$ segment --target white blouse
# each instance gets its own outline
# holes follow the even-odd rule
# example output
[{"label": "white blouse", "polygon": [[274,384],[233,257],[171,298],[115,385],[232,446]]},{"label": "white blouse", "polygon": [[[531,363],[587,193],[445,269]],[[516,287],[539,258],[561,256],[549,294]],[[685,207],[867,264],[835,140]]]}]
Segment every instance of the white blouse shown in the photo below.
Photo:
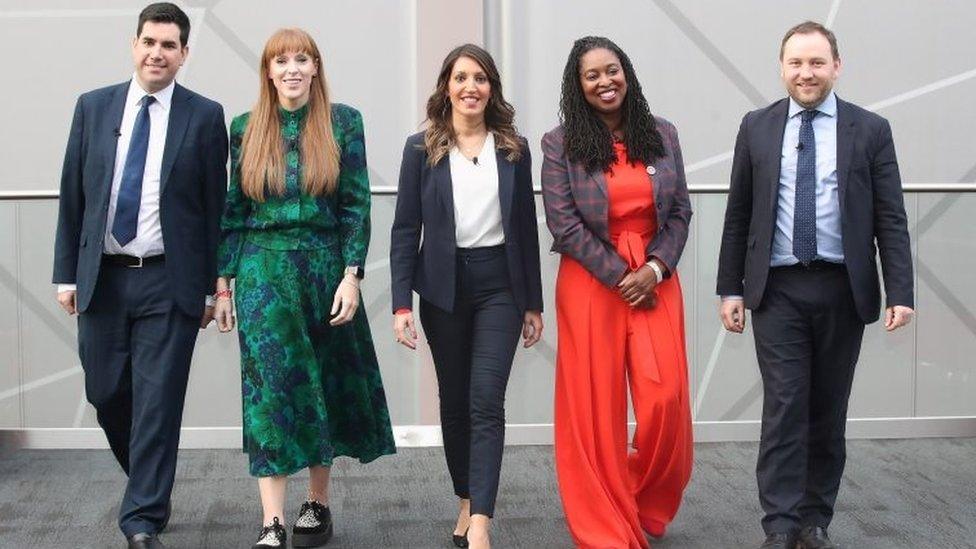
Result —
[{"label": "white blouse", "polygon": [[469,160],[462,154],[457,146],[453,147],[449,154],[450,171],[452,183],[457,247],[466,248],[494,246],[505,243],[499,195],[499,180],[493,133],[489,132],[481,150],[474,159]]}]

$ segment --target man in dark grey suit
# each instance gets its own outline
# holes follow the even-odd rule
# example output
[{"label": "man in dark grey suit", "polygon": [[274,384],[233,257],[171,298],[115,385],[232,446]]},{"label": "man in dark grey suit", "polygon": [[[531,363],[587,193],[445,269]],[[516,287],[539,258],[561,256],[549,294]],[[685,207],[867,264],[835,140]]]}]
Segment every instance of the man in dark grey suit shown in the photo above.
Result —
[{"label": "man in dark grey suit", "polygon": [[736,141],[716,289],[722,300],[720,315],[726,329],[740,334],[745,326],[745,308],[752,310],[757,355],[764,388],[762,428],[757,470],[760,498],[765,514],[762,524],[767,536],[762,549],[826,549],[838,547],[826,536],[846,459],[845,436],[847,405],[865,325],[878,320],[881,300],[875,254],[880,253],[886,297],[885,328],[890,331],[908,323],[913,315],[913,279],[909,238],[900,180],[890,126],[884,118],[837,98],[831,89],[842,68],[834,34],[817,23],[805,22],[789,30],[783,40],[780,54],[782,75],[789,97],[744,116]]},{"label": "man in dark grey suit", "polygon": [[188,53],[189,18],[174,4],[155,3],[142,10],[132,45],[135,73],[131,81],[82,94],[77,103],[63,163],[53,280],[58,286],[58,301],[68,314],[78,313],[79,354],[85,374],[86,395],[119,463],[129,477],[118,520],[131,548],[162,547],[157,535],[168,522],[182,412],[191,358],[198,330],[206,326],[214,315],[210,298],[216,279],[216,252],[220,217],[226,190],[227,137],[222,106],[175,84],[175,76]]}]

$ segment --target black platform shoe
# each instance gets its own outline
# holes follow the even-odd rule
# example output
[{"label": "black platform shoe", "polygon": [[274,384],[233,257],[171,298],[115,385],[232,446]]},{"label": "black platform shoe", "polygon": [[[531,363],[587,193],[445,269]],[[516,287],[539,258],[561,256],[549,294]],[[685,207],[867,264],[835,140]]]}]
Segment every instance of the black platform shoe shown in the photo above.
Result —
[{"label": "black platform shoe", "polygon": [[286,530],[280,523],[278,518],[274,516],[272,525],[263,527],[256,543],[251,549],[283,548],[287,548],[287,541]]},{"label": "black platform shoe", "polygon": [[330,540],[333,534],[333,524],[329,508],[314,500],[305,502],[300,509],[299,516],[293,528],[292,547],[316,547],[324,545]]},{"label": "black platform shoe", "polygon": [[467,530],[463,535],[452,534],[452,539],[454,546],[460,548],[467,548],[469,545],[467,537]]}]

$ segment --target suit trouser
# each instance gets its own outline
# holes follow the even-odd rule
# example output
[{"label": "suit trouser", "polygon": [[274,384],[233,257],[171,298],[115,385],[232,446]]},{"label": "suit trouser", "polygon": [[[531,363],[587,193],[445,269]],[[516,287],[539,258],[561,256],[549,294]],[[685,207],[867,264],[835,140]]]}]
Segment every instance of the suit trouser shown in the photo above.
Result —
[{"label": "suit trouser", "polygon": [[84,371],[87,400],[95,407],[98,420],[119,463],[129,478],[120,507],[119,524],[126,537],[142,532],[156,532],[165,519],[174,481],[182,413],[192,352],[199,327],[199,319],[184,314],[167,292],[169,287],[163,263],[150,264],[139,269],[103,263],[91,304],[78,318],[79,353]]},{"label": "suit trouser", "polygon": [[848,401],[865,325],[856,312],[847,272],[843,266],[815,262],[809,267],[796,266],[771,269],[762,303],[752,314],[757,354],[764,388],[762,426],[757,471],[760,500],[765,513],[762,523],[766,532],[784,532],[803,526],[827,527],[830,523],[846,459],[845,429]]},{"label": "suit trouser", "polygon": [[521,315],[510,289],[508,268],[503,245],[489,248],[457,249],[457,291],[453,313],[421,300],[420,317],[433,357],[438,380],[441,424],[447,462],[457,496],[471,499],[470,514],[493,515],[503,453],[505,421],[504,398],[522,321]]}]

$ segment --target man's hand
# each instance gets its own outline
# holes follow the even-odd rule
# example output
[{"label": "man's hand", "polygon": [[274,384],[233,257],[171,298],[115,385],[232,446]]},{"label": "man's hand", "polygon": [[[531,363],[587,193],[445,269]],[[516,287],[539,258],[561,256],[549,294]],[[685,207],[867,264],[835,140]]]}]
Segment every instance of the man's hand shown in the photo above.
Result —
[{"label": "man's hand", "polygon": [[215,318],[215,306],[206,306],[204,313],[201,319],[200,325],[200,329],[206,329],[209,325]]},{"label": "man's hand", "polygon": [[746,325],[745,314],[744,301],[739,298],[723,299],[720,305],[720,318],[726,330],[735,333],[742,333]]},{"label": "man's hand", "polygon": [[897,305],[885,308],[885,317],[884,321],[885,329],[890,332],[895,330],[910,323],[914,315],[914,310],[906,306]]},{"label": "man's hand", "polygon": [[58,304],[70,315],[74,315],[77,311],[76,304],[76,297],[77,293],[76,290],[70,290],[66,291],[60,292],[57,295]]}]

